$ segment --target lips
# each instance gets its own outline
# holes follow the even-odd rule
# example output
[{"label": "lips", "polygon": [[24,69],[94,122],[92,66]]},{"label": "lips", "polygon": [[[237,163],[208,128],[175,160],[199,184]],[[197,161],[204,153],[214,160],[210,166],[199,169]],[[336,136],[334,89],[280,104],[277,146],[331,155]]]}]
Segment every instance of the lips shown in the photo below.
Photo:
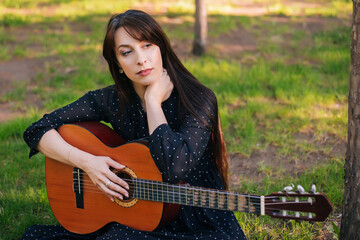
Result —
[{"label": "lips", "polygon": [[149,75],[152,71],[152,68],[147,68],[149,69],[145,69],[138,72],[137,74],[141,76],[145,76]]}]

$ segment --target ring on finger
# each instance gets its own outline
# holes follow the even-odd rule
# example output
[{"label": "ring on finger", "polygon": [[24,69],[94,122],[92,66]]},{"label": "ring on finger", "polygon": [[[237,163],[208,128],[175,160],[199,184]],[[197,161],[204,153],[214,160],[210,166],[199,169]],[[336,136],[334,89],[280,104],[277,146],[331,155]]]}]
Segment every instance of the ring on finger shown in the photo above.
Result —
[{"label": "ring on finger", "polygon": [[105,185],[107,186],[105,187],[109,187],[109,186],[111,182],[112,181],[108,180]]}]

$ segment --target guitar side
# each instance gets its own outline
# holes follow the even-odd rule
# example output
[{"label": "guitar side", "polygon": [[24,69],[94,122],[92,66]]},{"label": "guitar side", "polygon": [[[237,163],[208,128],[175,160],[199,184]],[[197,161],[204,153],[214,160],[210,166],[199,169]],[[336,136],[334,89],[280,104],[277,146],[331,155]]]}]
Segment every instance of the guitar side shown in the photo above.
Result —
[{"label": "guitar side", "polygon": [[[74,182],[73,167],[52,159],[46,157],[46,184],[49,202],[56,218],[63,227],[72,232],[84,234],[93,232],[110,222],[116,222],[136,229],[150,231],[154,230],[159,224],[162,218],[164,207],[164,203],[140,200],[133,206],[128,208],[122,207],[113,202],[96,188],[87,175],[83,174],[81,182],[84,183],[82,191],[83,197],[83,208],[78,208],[76,200],[76,195],[74,191]],[[108,146],[111,137],[115,141],[120,140],[110,133],[112,130],[106,126],[99,123],[87,123],[86,127],[73,124],[64,125],[58,129],[61,136],[70,144],[82,150],[98,156],[107,156],[131,169],[136,173],[137,177],[157,181],[162,181],[161,175],[152,159],[149,150],[145,145],[138,143],[130,143],[115,147]],[[91,128],[96,128],[97,135],[103,133],[107,139],[101,139],[92,133]],[[104,142],[108,142],[107,146]]]}]

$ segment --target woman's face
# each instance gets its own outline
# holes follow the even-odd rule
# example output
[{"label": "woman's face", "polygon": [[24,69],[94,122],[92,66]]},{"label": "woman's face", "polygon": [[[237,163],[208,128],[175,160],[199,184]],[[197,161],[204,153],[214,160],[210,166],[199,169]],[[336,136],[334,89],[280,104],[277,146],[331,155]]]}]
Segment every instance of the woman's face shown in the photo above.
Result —
[{"label": "woman's face", "polygon": [[118,62],[126,75],[134,83],[134,87],[139,86],[146,86],[151,84],[160,78],[163,71],[163,65],[160,48],[156,45],[146,41],[139,41],[133,38],[121,27],[115,33],[115,51],[117,58]]}]

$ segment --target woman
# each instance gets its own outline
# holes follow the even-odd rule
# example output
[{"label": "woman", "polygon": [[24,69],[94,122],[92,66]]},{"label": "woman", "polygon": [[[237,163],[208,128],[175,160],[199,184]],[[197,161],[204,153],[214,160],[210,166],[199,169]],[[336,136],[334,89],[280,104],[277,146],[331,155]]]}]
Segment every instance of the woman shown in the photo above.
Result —
[{"label": "woman", "polygon": [[[109,168],[121,169],[126,167],[107,157],[95,156],[74,147],[65,142],[55,129],[66,123],[85,121],[104,121],[110,123],[118,134],[128,141],[149,137],[149,148],[152,156],[166,182],[175,183],[184,181],[192,185],[210,188],[227,189],[227,157],[218,117],[217,101],[213,92],[200,83],[182,64],[173,51],[164,32],[154,19],[146,13],[135,10],[129,10],[124,13],[113,16],[109,21],[103,47],[103,56],[107,60],[115,85],[89,92],[75,102],[46,115],[27,129],[24,134],[24,139],[31,148],[30,157],[39,151],[51,158],[83,169],[98,188],[111,199],[128,196],[129,185],[113,173]],[[219,239],[246,239],[233,213],[186,206],[182,206],[178,217],[166,226],[153,232],[140,231],[115,223],[109,224],[93,234],[79,235],[68,232],[60,226],[31,226],[23,236],[23,239],[194,239],[214,238]]]}]

